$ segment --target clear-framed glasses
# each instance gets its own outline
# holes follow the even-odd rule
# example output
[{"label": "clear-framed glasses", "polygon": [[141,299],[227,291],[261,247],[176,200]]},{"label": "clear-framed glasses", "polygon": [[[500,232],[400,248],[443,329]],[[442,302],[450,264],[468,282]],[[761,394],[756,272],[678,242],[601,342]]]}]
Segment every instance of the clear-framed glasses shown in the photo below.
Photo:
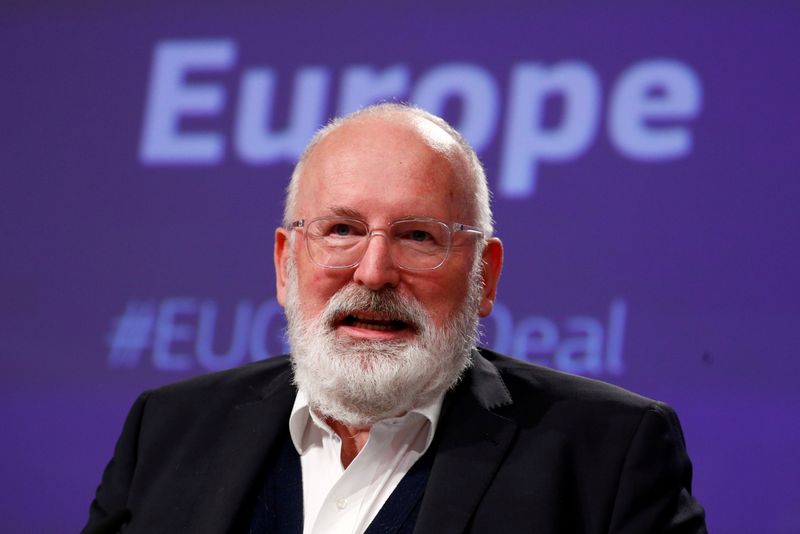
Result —
[{"label": "clear-framed glasses", "polygon": [[330,216],[317,218],[307,221],[303,219],[292,222],[289,229],[302,229],[309,258],[319,266],[332,269],[344,269],[356,267],[365,255],[369,241],[374,236],[381,236],[386,239],[391,258],[397,267],[412,271],[424,271],[437,269],[443,265],[449,256],[453,246],[454,234],[464,232],[482,237],[485,233],[479,228],[459,223],[445,223],[431,218],[407,218],[394,221],[384,228],[371,229],[366,222],[359,219],[339,216]]}]

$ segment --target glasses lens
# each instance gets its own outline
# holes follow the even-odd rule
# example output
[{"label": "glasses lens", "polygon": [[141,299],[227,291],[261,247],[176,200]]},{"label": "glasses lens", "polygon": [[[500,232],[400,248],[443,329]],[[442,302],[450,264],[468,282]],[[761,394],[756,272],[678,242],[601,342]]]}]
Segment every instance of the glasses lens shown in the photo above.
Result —
[{"label": "glasses lens", "polygon": [[[447,258],[451,241],[451,232],[448,226],[438,221],[421,219],[407,219],[394,222],[390,225],[388,235],[392,259],[398,267],[413,270],[430,270],[438,268]],[[337,217],[328,217],[312,220],[306,227],[306,241],[309,255],[316,264],[332,268],[346,268],[355,266],[362,258],[369,240],[369,229],[362,220]]]},{"label": "glasses lens", "polygon": [[435,269],[445,261],[449,250],[451,237],[450,230],[445,224],[437,221],[408,219],[395,222],[391,226],[390,235],[393,246],[392,250],[393,258],[397,265],[408,269],[417,270]]},{"label": "glasses lens", "polygon": [[367,228],[363,222],[354,219],[340,218],[323,218],[311,221],[307,227],[306,234],[308,252],[314,262],[320,265],[328,267],[346,267],[354,265],[360,260],[366,240]]}]

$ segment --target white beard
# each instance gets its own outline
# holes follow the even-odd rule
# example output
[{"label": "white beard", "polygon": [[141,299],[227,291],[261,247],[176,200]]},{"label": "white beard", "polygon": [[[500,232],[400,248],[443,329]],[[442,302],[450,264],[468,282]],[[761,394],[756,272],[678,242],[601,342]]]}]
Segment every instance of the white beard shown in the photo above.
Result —
[{"label": "white beard", "polygon": [[[286,312],[295,383],[308,397],[310,407],[320,415],[351,426],[365,427],[383,419],[400,415],[430,403],[458,382],[463,373],[471,364],[471,351],[474,347],[478,326],[478,308],[481,296],[482,282],[480,275],[481,259],[479,255],[473,265],[467,297],[458,312],[442,328],[436,328],[419,302],[392,289],[386,289],[376,292],[354,283],[347,284],[333,296],[318,317],[304,318],[299,310],[298,285],[294,259],[290,257],[287,273]],[[386,341],[360,340],[337,336],[332,326],[335,318],[357,310],[382,312],[416,327],[417,335],[411,340]]]}]

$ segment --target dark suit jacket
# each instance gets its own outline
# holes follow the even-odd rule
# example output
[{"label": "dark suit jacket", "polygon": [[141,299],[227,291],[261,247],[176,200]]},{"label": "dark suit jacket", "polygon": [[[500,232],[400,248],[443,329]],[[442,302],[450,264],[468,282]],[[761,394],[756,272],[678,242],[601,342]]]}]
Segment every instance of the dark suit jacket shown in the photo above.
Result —
[{"label": "dark suit jacket", "polygon": [[[607,384],[561,373],[482,350],[474,354],[474,365],[446,399],[436,436],[436,454],[414,532],[437,534],[466,532],[563,534],[568,533],[705,533],[704,512],[691,495],[691,469],[679,423],[672,408]],[[193,379],[144,393],[135,402],[90,509],[89,529],[117,510],[130,509],[132,521],[124,533],[219,533],[235,531],[248,524],[252,495],[259,485],[270,448],[284,435],[295,395],[288,358],[283,357]]]}]

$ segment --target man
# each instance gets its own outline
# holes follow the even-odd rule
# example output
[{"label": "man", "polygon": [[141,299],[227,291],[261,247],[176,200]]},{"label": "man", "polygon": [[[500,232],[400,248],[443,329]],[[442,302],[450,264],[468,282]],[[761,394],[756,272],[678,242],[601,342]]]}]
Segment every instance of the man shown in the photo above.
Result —
[{"label": "man", "polygon": [[691,496],[691,468],[676,415],[669,407],[603,383],[558,373],[474,348],[478,318],[491,313],[502,264],[502,244],[493,236],[487,183],[477,156],[458,133],[440,119],[417,108],[382,103],[333,122],[315,136],[296,167],[287,194],[284,224],[274,234],[278,300],[286,309],[292,355],[190,380],[143,394],[135,403],[91,508],[87,532],[113,529],[127,519],[126,532],[412,532],[423,533],[472,532],[603,533],[705,532],[703,510]]}]

